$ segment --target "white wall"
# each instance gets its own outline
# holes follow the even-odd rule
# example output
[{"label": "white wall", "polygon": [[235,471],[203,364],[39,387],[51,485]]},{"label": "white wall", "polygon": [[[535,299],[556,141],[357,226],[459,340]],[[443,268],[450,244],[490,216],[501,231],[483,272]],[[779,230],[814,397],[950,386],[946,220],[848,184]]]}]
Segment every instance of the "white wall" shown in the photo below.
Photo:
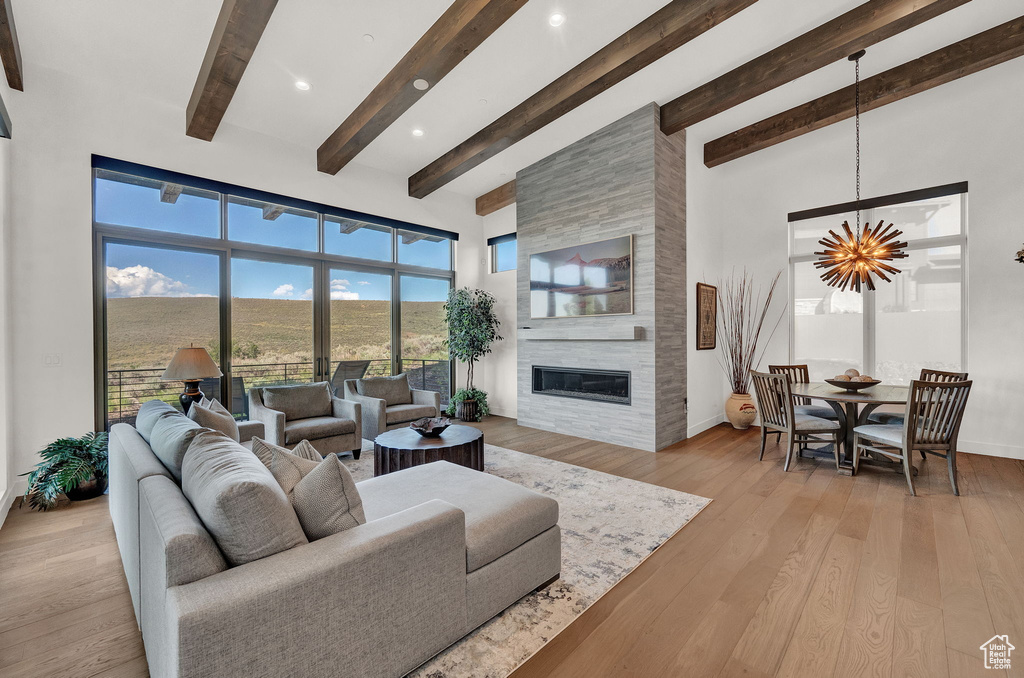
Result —
[{"label": "white wall", "polygon": [[[1024,106],[1024,59],[1018,59],[863,115],[863,170],[865,198],[961,181],[969,181],[968,238],[969,333],[967,367],[975,383],[961,435],[962,451],[1024,458],[1024,267],[1012,260],[1024,237],[1021,214],[1024,203],[1024,140],[1020,112]],[[714,118],[689,130],[690,271],[700,271],[703,256],[714,262],[715,252],[697,253],[698,248],[712,247],[717,235],[722,265],[709,271],[749,268],[764,282],[778,269],[787,269],[787,213],[847,201],[853,198],[853,122],[837,124],[709,170],[701,164],[704,142],[737,128]],[[724,378],[709,367],[699,380],[693,377],[711,362],[709,355],[691,356],[691,421],[698,421],[698,394],[719,398],[719,403],[707,402],[707,414],[722,406]],[[788,360],[788,327],[784,326],[772,343],[763,363]]]},{"label": "white wall", "polygon": [[[477,379],[478,387],[488,392],[488,398],[492,413],[513,418],[517,417],[516,348],[517,335],[516,312],[516,270],[491,273],[488,253],[485,248],[480,265],[482,270],[478,287],[492,293],[498,300],[496,310],[500,323],[500,331],[503,341],[494,344],[491,353],[483,359],[477,369],[478,375]],[[511,205],[483,218],[483,239],[516,232],[516,219],[516,206]]]},{"label": "white wall", "polygon": [[[184,110],[153,101],[131,98],[126,90],[107,91],[72,79],[62,73],[36,68],[32,74],[32,91],[7,102],[16,130],[12,158],[13,225],[10,254],[14,368],[6,381],[20,384],[13,407],[15,468],[19,473],[34,465],[37,450],[59,436],[84,434],[93,427],[93,342],[90,154],[94,153],[460,232],[463,237],[457,248],[458,284],[474,284],[483,244],[480,224],[471,199],[442,191],[423,201],[407,198],[406,178],[352,165],[336,177],[315,171],[315,149],[301,148],[224,124],[211,144],[184,136]],[[61,353],[62,366],[43,368],[43,354]]]},{"label": "white wall", "polygon": [[10,187],[10,166],[12,143],[10,139],[0,138],[0,526],[4,522],[8,508],[15,497],[15,461],[11,441],[12,435],[10,424],[11,393],[12,389],[10,377],[11,362],[10,358],[9,285],[10,265],[9,248],[11,192]]}]

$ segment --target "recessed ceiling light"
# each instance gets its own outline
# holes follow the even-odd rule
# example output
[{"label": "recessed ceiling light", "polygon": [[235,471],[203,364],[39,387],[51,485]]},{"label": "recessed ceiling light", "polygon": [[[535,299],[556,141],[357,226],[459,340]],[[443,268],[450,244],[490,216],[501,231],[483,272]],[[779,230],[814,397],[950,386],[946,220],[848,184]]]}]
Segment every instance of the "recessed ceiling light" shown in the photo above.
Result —
[{"label": "recessed ceiling light", "polygon": [[416,137],[421,137],[425,134],[424,130],[417,128],[412,130],[412,135]]},{"label": "recessed ceiling light", "polygon": [[486,105],[488,102],[488,100],[483,98],[479,100],[479,103],[482,105]]},{"label": "recessed ceiling light", "polygon": [[374,36],[370,34],[364,34],[363,37],[364,42],[368,43],[372,43],[374,40]]},{"label": "recessed ceiling light", "polygon": [[297,90],[304,91],[309,91],[311,88],[311,83],[301,80],[299,80],[294,83]]},{"label": "recessed ceiling light", "polygon": [[417,78],[419,79],[414,80],[413,85],[417,90],[424,91],[426,90],[431,86],[427,80],[421,78]]},{"label": "recessed ceiling light", "polygon": [[564,14],[558,12],[554,12],[549,17],[549,24],[554,27],[559,27],[564,23],[566,18]]}]

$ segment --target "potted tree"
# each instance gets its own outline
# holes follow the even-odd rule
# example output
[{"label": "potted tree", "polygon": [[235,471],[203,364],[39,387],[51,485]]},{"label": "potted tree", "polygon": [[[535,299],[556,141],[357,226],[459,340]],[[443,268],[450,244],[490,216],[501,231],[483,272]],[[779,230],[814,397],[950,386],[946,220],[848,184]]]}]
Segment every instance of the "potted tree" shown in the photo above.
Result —
[{"label": "potted tree", "polygon": [[491,343],[502,340],[498,332],[499,322],[494,311],[496,300],[490,293],[478,289],[463,288],[451,290],[444,308],[448,331],[448,349],[451,357],[467,364],[467,387],[458,390],[451,400],[447,409],[447,414],[456,416],[463,421],[479,421],[488,414],[487,393],[474,387],[474,366],[476,361],[491,351]]},{"label": "potted tree", "polygon": [[42,460],[33,471],[20,475],[28,476],[28,488],[22,501],[27,498],[32,508],[43,511],[55,507],[61,494],[66,495],[72,502],[95,498],[103,494],[107,488],[108,464],[107,433],[88,433],[81,438],[62,438],[52,443],[39,453]]},{"label": "potted tree", "polygon": [[[781,276],[781,271],[773,278],[763,299],[761,289],[755,289],[753,276],[744,271],[742,275],[734,274],[732,278],[720,284],[721,291],[718,298],[719,308],[717,319],[721,348],[719,362],[729,381],[732,392],[725,406],[726,416],[734,428],[742,430],[749,428],[756,417],[757,411],[749,392],[750,370],[758,365],[765,349],[758,352],[760,336],[777,284]],[[770,341],[783,317],[783,313],[776,322],[768,339]]]}]

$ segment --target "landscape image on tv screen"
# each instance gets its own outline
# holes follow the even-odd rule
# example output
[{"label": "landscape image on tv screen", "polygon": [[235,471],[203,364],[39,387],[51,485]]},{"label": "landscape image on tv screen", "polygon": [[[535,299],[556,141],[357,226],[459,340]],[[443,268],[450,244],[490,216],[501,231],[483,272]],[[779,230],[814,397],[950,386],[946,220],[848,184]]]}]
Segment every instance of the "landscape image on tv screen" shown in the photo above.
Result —
[{"label": "landscape image on tv screen", "polygon": [[632,268],[632,235],[530,255],[531,318],[553,318],[629,314],[633,313]]}]

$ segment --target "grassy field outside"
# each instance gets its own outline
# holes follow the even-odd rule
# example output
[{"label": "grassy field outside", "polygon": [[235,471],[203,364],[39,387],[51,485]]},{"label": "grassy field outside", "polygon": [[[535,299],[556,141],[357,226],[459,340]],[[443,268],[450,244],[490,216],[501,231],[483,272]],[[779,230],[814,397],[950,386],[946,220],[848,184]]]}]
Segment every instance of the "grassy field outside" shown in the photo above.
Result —
[{"label": "grassy field outside", "polygon": [[[108,299],[108,370],[165,368],[177,349],[191,343],[208,348],[215,359],[219,351],[218,324],[218,299],[205,297],[189,298],[140,297]],[[312,358],[312,301],[234,298],[232,302],[233,361],[236,365],[310,362]],[[331,302],[331,359],[390,359],[390,301],[339,300]],[[443,302],[402,302],[402,358],[434,360],[446,358]]]}]

